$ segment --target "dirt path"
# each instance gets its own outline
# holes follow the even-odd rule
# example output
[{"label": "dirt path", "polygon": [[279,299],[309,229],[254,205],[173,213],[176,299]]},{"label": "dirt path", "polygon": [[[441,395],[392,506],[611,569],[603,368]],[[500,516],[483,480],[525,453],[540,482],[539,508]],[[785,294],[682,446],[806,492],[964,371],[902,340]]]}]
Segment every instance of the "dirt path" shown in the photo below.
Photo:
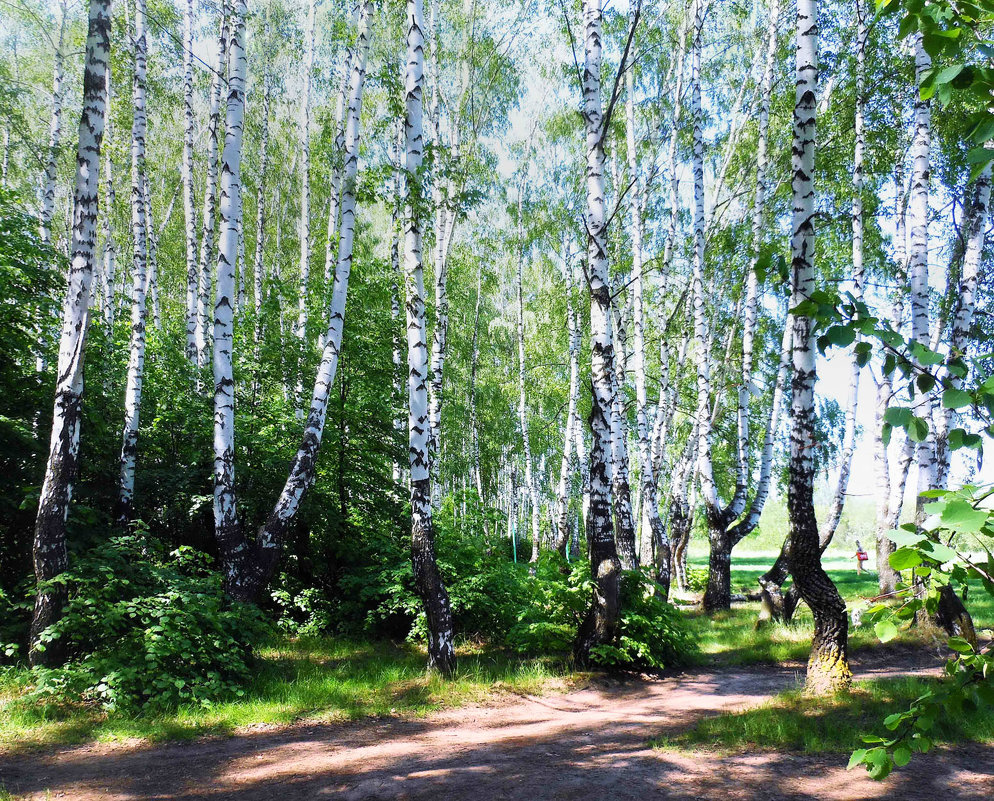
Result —
[{"label": "dirt path", "polygon": [[[704,715],[753,705],[798,681],[797,669],[759,667],[692,671],[660,679],[604,682],[557,696],[512,698],[492,706],[465,707],[416,720],[394,719],[335,725],[306,726],[174,745],[133,748],[99,745],[0,759],[0,782],[17,796],[95,801],[134,799],[236,801],[300,801],[316,799],[468,799],[476,801],[503,799],[573,799],[592,791],[607,799],[718,799],[722,801],[790,799],[989,799],[994,797],[994,748],[973,747],[923,756],[883,784],[873,783],[861,771],[845,772],[845,757],[762,753],[720,757],[709,754],[660,752],[647,748],[648,738],[690,724]],[[921,672],[936,664],[903,663],[899,669],[865,658],[854,662],[858,678]]]}]

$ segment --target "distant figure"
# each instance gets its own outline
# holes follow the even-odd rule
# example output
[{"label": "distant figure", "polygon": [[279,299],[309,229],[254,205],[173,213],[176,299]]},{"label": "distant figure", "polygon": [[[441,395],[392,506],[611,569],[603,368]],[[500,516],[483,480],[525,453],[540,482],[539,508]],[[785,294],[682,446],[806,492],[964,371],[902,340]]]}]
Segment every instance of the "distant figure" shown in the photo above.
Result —
[{"label": "distant figure", "polygon": [[857,574],[863,574],[863,563],[868,560],[868,555],[862,546],[858,539],[856,541],[856,568]]}]

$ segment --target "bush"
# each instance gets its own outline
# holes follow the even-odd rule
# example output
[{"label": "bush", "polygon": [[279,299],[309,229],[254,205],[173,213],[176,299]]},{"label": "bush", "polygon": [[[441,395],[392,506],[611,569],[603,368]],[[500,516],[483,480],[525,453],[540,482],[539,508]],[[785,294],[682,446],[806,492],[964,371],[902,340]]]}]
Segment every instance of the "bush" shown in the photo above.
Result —
[{"label": "bush", "polygon": [[185,546],[166,555],[140,534],[116,537],[82,554],[59,580],[68,583],[69,599],[63,619],[42,634],[42,643],[58,638],[64,641],[71,659],[59,669],[37,669],[35,695],[53,695],[63,700],[97,702],[107,709],[133,708],[160,709],[191,702],[204,704],[244,692],[239,687],[250,676],[254,649],[269,630],[256,607],[231,602],[224,594],[219,575],[209,569],[209,557]]},{"label": "bush", "polygon": [[692,592],[703,592],[707,589],[708,572],[708,568],[689,568],[687,571],[687,580],[688,590]]},{"label": "bush", "polygon": [[[621,585],[621,615],[618,643],[594,647],[591,661],[605,668],[661,668],[685,662],[696,646],[678,611],[654,593],[654,585],[647,573],[632,571],[623,574]],[[572,646],[589,604],[592,589],[587,561],[576,562],[567,571],[565,562],[555,554],[543,556],[536,577],[530,584],[530,599],[508,636],[508,643],[520,651],[533,654],[567,652]]]}]

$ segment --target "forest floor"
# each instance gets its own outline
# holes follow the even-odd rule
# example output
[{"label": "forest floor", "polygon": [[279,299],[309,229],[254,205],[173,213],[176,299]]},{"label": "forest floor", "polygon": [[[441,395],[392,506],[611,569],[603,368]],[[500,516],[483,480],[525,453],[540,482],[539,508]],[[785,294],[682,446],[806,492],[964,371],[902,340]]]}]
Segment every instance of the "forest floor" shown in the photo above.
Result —
[{"label": "forest floor", "polygon": [[[803,677],[803,664],[790,663],[694,668],[659,677],[595,678],[562,694],[516,695],[417,718],[395,717],[319,725],[303,723],[167,745],[100,744],[0,755],[0,783],[13,798],[103,801],[130,799],[245,801],[300,801],[329,797],[348,799],[571,799],[587,795],[624,799],[847,799],[990,799],[994,793],[994,745],[968,744],[915,757],[910,765],[877,784],[860,769],[845,772],[849,749],[820,754],[752,747],[734,749],[651,747],[651,738],[671,739],[722,713],[757,708],[797,685]],[[937,673],[941,663],[934,651],[901,646],[859,651],[852,661],[857,680],[875,681]]]}]

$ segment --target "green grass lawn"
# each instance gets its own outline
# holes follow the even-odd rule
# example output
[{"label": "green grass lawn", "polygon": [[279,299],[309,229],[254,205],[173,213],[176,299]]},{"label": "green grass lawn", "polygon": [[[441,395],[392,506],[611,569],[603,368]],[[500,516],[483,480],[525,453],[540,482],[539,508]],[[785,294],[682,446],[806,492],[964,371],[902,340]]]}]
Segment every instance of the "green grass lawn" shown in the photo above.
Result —
[{"label": "green grass lawn", "polygon": [[138,738],[154,741],[186,739],[205,734],[226,734],[252,725],[287,724],[299,720],[331,721],[398,714],[419,715],[444,707],[482,700],[501,692],[538,693],[562,686],[569,681],[567,672],[553,660],[524,659],[498,651],[466,646],[459,649],[459,667],[454,679],[447,681],[425,671],[426,656],[422,650],[407,645],[324,638],[282,642],[261,652],[257,676],[238,700],[206,706],[183,706],[169,714],[151,715],[105,712],[94,707],[29,701],[23,697],[30,674],[21,668],[0,671],[0,750],[42,745]]}]

